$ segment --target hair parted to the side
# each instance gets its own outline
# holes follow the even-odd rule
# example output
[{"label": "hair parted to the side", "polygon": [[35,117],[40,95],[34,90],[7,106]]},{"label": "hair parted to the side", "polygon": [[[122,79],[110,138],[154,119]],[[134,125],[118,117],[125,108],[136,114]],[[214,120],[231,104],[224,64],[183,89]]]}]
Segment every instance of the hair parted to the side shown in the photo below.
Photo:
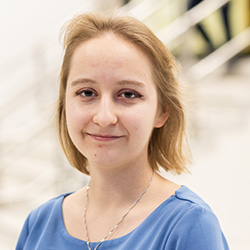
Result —
[{"label": "hair parted to the side", "polygon": [[72,19],[65,27],[63,31],[64,37],[64,47],[65,51],[60,76],[60,87],[57,105],[57,123],[60,141],[63,149],[71,165],[84,173],[89,175],[87,159],[78,150],[73,143],[69,135],[66,122],[65,103],[65,94],[72,56],[77,47],[84,42],[97,37],[105,33],[110,32],[139,47],[149,58],[152,65],[154,81],[156,85],[158,94],[158,104],[160,112],[169,112],[170,114],[166,123],[160,128],[155,128],[152,133],[148,149],[148,158],[152,168],[158,171],[160,166],[167,171],[178,174],[188,171],[186,166],[191,160],[191,156],[188,145],[186,141],[185,128],[185,114],[184,109],[178,76],[178,70],[174,59],[166,47],[153,33],[149,28],[139,21],[131,17],[121,16],[94,14],[82,14]]}]

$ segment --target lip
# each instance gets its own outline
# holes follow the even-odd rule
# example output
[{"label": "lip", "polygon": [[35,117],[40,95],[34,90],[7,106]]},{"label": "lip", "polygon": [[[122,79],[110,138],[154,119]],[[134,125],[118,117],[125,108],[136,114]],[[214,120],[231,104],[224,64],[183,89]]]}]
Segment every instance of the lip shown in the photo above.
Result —
[{"label": "lip", "polygon": [[110,135],[106,134],[99,134],[85,133],[93,139],[97,141],[112,141],[117,140],[123,137],[123,136]]}]

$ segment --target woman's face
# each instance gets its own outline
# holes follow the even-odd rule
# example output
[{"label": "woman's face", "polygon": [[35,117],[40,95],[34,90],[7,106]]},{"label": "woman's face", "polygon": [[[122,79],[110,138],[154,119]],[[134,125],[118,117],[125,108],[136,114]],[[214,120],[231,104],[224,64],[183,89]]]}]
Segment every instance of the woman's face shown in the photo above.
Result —
[{"label": "woman's face", "polygon": [[88,159],[89,165],[100,165],[108,167],[129,165],[134,161],[143,161],[147,160],[148,151],[147,153],[148,144],[153,128],[162,126],[167,118],[167,115],[163,116],[158,114],[158,104],[156,87],[153,81],[151,64],[147,56],[136,46],[112,34],[105,34],[100,37],[92,39],[81,44],[75,51],[72,58],[70,71],[67,83],[66,96],[66,118],[68,130],[71,138],[78,150]]}]

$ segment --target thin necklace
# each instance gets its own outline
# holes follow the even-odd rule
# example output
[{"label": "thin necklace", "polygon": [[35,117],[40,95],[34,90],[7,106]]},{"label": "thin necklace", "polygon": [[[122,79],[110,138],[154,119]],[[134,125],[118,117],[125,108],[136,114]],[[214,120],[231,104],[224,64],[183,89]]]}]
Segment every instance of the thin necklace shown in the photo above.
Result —
[{"label": "thin necklace", "polygon": [[[110,232],[100,241],[94,249],[95,250],[111,235],[118,227],[131,210],[134,208],[141,199],[148,189],[150,185],[152,182],[155,172],[154,170],[151,177],[151,178],[143,192],[142,192],[138,198],[132,205],[128,210],[121,218]],[[88,203],[88,196],[89,188],[90,184],[89,183],[86,189],[85,203],[84,216],[84,223],[86,235],[88,249],[91,250],[90,245],[87,226],[86,220],[86,216]]]}]

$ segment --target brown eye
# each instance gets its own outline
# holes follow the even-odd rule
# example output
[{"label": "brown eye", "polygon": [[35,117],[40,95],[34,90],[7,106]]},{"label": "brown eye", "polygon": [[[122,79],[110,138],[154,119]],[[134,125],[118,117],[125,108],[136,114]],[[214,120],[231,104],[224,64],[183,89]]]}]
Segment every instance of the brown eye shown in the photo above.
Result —
[{"label": "brown eye", "polygon": [[123,91],[119,96],[123,97],[127,99],[141,98],[143,96],[141,95],[135,91]]},{"label": "brown eye", "polygon": [[77,96],[88,97],[94,97],[98,95],[93,91],[89,89],[83,89],[85,90],[81,90],[76,93]]}]

